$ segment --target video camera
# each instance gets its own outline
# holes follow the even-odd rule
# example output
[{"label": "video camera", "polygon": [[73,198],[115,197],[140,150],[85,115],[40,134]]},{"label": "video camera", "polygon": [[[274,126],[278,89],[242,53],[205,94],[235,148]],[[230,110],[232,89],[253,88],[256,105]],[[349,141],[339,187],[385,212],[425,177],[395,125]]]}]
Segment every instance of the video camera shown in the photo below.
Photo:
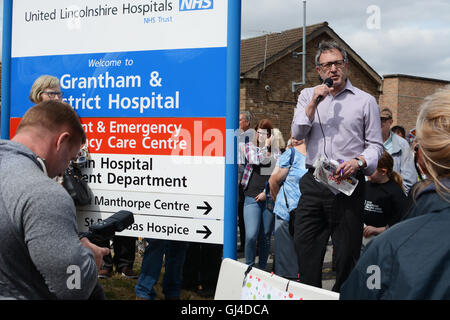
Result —
[{"label": "video camera", "polygon": [[104,242],[104,241],[112,239],[116,232],[120,232],[122,231],[134,223],[134,217],[132,212],[123,210],[117,212],[108,218],[104,220],[98,222],[90,226],[88,232],[84,232],[79,234],[80,238],[87,237],[89,241],[95,244]]}]

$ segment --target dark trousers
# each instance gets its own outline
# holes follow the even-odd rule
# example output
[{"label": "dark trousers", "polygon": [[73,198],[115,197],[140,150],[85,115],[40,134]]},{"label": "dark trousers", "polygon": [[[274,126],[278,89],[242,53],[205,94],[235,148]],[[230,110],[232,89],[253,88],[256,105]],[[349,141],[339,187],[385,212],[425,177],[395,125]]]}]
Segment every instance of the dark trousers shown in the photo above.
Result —
[{"label": "dark trousers", "polygon": [[364,199],[364,176],[360,173],[358,186],[350,197],[340,193],[335,195],[325,186],[316,181],[310,170],[300,179],[300,186],[301,196],[295,214],[294,239],[298,260],[300,282],[322,288],[322,267],[328,241],[331,234],[333,248],[335,252],[336,276],[336,282],[332,290],[338,293],[342,284],[347,278],[359,258],[361,248],[363,225],[361,217]]},{"label": "dark trousers", "polygon": [[223,249],[223,245],[216,244],[198,243],[191,242],[187,251],[186,258],[183,270],[183,284],[185,288],[196,288],[199,284],[206,290],[211,290],[215,291],[222,260]]},{"label": "dark trousers", "polygon": [[[132,268],[135,260],[135,256],[136,242],[137,238],[133,237],[118,236],[114,236],[112,245],[114,252],[114,257],[110,254],[103,257],[104,264],[103,268],[106,269],[112,270],[114,265],[117,271],[121,271],[122,268],[127,267]],[[96,245],[109,248],[109,241],[105,241],[107,242],[96,244]]]}]

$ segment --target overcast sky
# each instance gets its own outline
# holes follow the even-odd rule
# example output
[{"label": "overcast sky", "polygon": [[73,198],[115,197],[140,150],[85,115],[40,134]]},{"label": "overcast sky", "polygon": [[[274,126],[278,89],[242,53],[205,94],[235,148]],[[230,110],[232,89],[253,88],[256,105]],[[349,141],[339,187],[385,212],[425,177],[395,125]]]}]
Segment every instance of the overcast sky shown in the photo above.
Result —
[{"label": "overcast sky", "polygon": [[[338,1],[330,0],[307,0],[307,12],[306,25],[327,21],[333,30],[345,41],[375,70],[381,75],[401,73],[405,74],[439,79],[450,80],[450,0],[342,0]],[[262,35],[268,32],[276,32],[299,27],[303,25],[303,0],[242,0],[242,38],[252,37]],[[0,18],[3,22],[3,0],[0,0]]]},{"label": "overcast sky", "polygon": [[[307,0],[306,5],[306,25],[327,21],[333,30],[345,41],[380,75],[393,74],[398,73],[439,79],[450,80],[450,0],[342,0],[338,1],[324,0]],[[303,26],[303,0],[242,0],[242,38],[252,37],[262,35],[266,32],[277,32]]]}]

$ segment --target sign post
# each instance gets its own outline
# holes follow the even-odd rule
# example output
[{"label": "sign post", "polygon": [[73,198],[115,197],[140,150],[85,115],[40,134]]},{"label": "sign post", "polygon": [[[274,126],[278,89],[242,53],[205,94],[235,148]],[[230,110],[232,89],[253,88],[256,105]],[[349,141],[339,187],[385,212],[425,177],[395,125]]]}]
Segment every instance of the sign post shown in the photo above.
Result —
[{"label": "sign post", "polygon": [[[235,258],[237,185],[236,140],[239,106],[240,0],[168,0],[133,2],[122,0],[45,0],[33,2],[23,0],[5,1],[5,32],[10,38],[4,36],[2,106],[2,139],[14,133],[22,116],[32,105],[28,98],[29,91],[34,81],[44,73],[59,77],[64,100],[71,105],[80,117],[86,133],[90,156],[83,174],[93,192],[92,204],[77,208],[80,232],[99,219],[104,219],[121,208],[135,213],[135,224],[121,234],[128,236],[224,244],[224,257]],[[4,129],[5,121],[11,128]],[[12,46],[8,55],[8,42]],[[8,27],[8,16],[12,20]]]}]

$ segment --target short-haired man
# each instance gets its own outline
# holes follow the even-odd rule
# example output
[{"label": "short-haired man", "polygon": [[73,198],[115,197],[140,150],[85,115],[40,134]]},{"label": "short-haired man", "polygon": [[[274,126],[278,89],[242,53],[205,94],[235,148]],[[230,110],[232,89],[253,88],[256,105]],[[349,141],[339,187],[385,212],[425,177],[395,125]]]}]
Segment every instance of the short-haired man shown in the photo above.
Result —
[{"label": "short-haired man", "polygon": [[251,116],[249,112],[247,111],[242,111],[241,113],[240,111],[239,124],[239,128],[242,132],[242,133],[246,131],[250,128],[251,120]]},{"label": "short-haired man", "polygon": [[[328,240],[331,234],[336,260],[336,282],[332,291],[338,291],[359,258],[361,246],[363,226],[362,220],[364,175],[372,174],[383,151],[380,126],[379,109],[374,97],[352,85],[347,77],[348,63],[346,51],[337,42],[322,42],[316,54],[316,70],[322,79],[332,78],[333,82],[331,88],[324,84],[302,90],[299,97],[292,125],[292,136],[298,140],[305,139],[307,152],[306,165],[309,170],[300,180],[301,197],[295,213],[294,238],[298,258],[300,282],[321,288],[322,266]],[[335,194],[326,186],[316,181],[313,175],[315,160],[321,156],[341,162],[336,171],[336,179],[344,179],[353,174],[360,182],[350,197],[341,193]]]},{"label": "short-haired man", "polygon": [[414,155],[411,150],[408,142],[400,136],[392,132],[391,127],[393,123],[393,117],[392,112],[389,108],[385,108],[380,112],[381,122],[381,127],[383,143],[386,150],[394,159],[394,165],[393,170],[397,172],[402,176],[405,192],[408,193],[411,188],[417,181],[418,174],[415,168],[414,159]]},{"label": "short-haired man", "polygon": [[406,139],[406,132],[404,128],[404,127],[397,125],[395,127],[394,125],[391,129],[392,132],[400,136],[404,139]]},{"label": "short-haired man", "polygon": [[103,255],[108,253],[109,249],[97,247],[84,238],[80,240],[78,236],[75,207],[71,197],[63,187],[52,178],[64,173],[70,161],[75,159],[80,147],[86,142],[86,137],[76,113],[70,105],[57,101],[45,101],[31,108],[25,113],[12,140],[0,140],[0,233],[2,237],[0,244],[0,297],[16,299],[88,299],[97,285],[97,268],[101,263]]}]

